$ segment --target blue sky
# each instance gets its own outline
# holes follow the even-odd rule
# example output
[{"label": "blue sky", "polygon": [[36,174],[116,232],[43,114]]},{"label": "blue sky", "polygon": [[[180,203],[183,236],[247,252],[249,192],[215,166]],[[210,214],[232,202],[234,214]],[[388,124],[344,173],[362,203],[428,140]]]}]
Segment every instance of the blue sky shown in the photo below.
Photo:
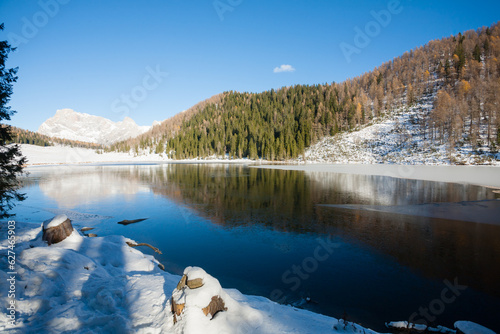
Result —
[{"label": "blue sky", "polygon": [[[5,30],[0,33],[0,39],[6,39],[19,48],[9,56],[8,67],[20,67],[10,106],[18,111],[10,124],[35,131],[44,120],[54,115],[57,109],[70,108],[77,111],[105,117],[117,121],[129,116],[140,125],[149,125],[155,120],[164,120],[208,97],[227,90],[258,92],[290,85],[339,82],[371,70],[377,66],[431,40],[494,23],[500,19],[500,1],[418,1],[414,0],[364,1],[342,1],[322,0],[314,1],[206,0],[194,1],[168,0],[122,1],[74,0],[46,0],[34,1],[0,0],[0,22],[5,22]],[[357,36],[359,31],[367,35],[364,39]]]}]

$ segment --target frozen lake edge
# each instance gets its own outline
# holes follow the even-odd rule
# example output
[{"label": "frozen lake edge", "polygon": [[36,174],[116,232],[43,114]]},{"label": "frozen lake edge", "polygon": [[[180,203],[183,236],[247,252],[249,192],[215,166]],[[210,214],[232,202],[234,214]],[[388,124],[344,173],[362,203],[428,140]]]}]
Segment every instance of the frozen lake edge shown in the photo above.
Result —
[{"label": "frozen lake edge", "polygon": [[422,180],[440,182],[460,183],[476,185],[494,188],[500,188],[500,166],[468,166],[434,165],[406,165],[384,164],[313,164],[289,165],[285,164],[283,165],[266,165],[250,166],[257,168],[263,168],[306,171],[307,173],[320,172],[340,173],[362,175],[376,175],[393,177],[398,178]]}]

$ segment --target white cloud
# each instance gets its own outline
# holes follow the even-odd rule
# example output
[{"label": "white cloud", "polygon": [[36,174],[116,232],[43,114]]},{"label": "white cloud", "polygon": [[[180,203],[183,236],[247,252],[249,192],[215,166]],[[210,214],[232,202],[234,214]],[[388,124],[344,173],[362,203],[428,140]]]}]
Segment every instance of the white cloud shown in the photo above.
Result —
[{"label": "white cloud", "polygon": [[279,67],[274,68],[273,72],[275,73],[286,72],[294,72],[295,70],[295,69],[292,65],[288,65],[284,64]]}]

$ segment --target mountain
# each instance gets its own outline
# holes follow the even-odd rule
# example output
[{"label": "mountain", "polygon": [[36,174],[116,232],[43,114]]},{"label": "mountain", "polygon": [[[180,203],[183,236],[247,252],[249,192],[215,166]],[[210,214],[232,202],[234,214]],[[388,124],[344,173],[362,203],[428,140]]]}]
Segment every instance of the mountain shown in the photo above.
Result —
[{"label": "mountain", "polygon": [[[342,139],[336,135],[359,132],[352,145],[359,146],[365,156],[359,160],[388,163],[401,161],[404,156],[418,152],[418,161],[429,161],[446,157],[450,163],[497,160],[500,143],[500,23],[433,41],[409,51],[360,76],[340,82],[312,85],[297,85],[259,93],[225,92],[167,120],[139,137],[114,144],[110,149],[138,154],[150,152],[163,153],[174,159],[221,156],[257,158],[272,160],[285,160],[308,156],[326,156],[328,161],[349,160],[356,151],[340,149],[351,144],[353,137]],[[385,123],[389,118],[391,123],[366,129],[370,125]],[[453,161],[455,155],[466,155]],[[366,141],[365,135],[372,136],[372,140]],[[468,159],[472,154],[480,159]],[[384,140],[392,141],[386,146]]]},{"label": "mountain", "polygon": [[115,122],[99,116],[95,116],[84,113],[78,113],[71,109],[62,109],[57,111],[55,115],[44,122],[39,128],[37,132],[41,134],[53,137],[105,145],[109,145],[115,142],[124,140],[135,137],[149,130],[152,126],[138,126],[130,117],[125,117],[123,121]]}]

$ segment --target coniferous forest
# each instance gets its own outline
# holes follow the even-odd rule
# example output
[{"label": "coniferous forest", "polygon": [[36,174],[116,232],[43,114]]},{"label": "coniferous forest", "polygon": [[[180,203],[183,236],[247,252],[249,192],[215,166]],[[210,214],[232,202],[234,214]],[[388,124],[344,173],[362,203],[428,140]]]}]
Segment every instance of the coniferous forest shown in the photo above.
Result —
[{"label": "coniferous forest", "polygon": [[[235,158],[247,157],[253,159],[282,160],[299,157],[305,149],[325,136],[352,130],[371,121],[374,117],[396,110],[404,110],[418,103],[425,97],[432,97],[434,108],[424,119],[417,120],[428,137],[435,143],[448,143],[451,147],[468,142],[475,146],[486,145],[495,150],[500,144],[500,23],[437,40],[432,41],[383,64],[372,71],[340,83],[309,85],[299,85],[257,93],[223,92],[165,121],[139,137],[114,144],[108,150],[163,153],[175,159],[228,155]],[[480,142],[480,131],[486,132],[486,142]]]}]

